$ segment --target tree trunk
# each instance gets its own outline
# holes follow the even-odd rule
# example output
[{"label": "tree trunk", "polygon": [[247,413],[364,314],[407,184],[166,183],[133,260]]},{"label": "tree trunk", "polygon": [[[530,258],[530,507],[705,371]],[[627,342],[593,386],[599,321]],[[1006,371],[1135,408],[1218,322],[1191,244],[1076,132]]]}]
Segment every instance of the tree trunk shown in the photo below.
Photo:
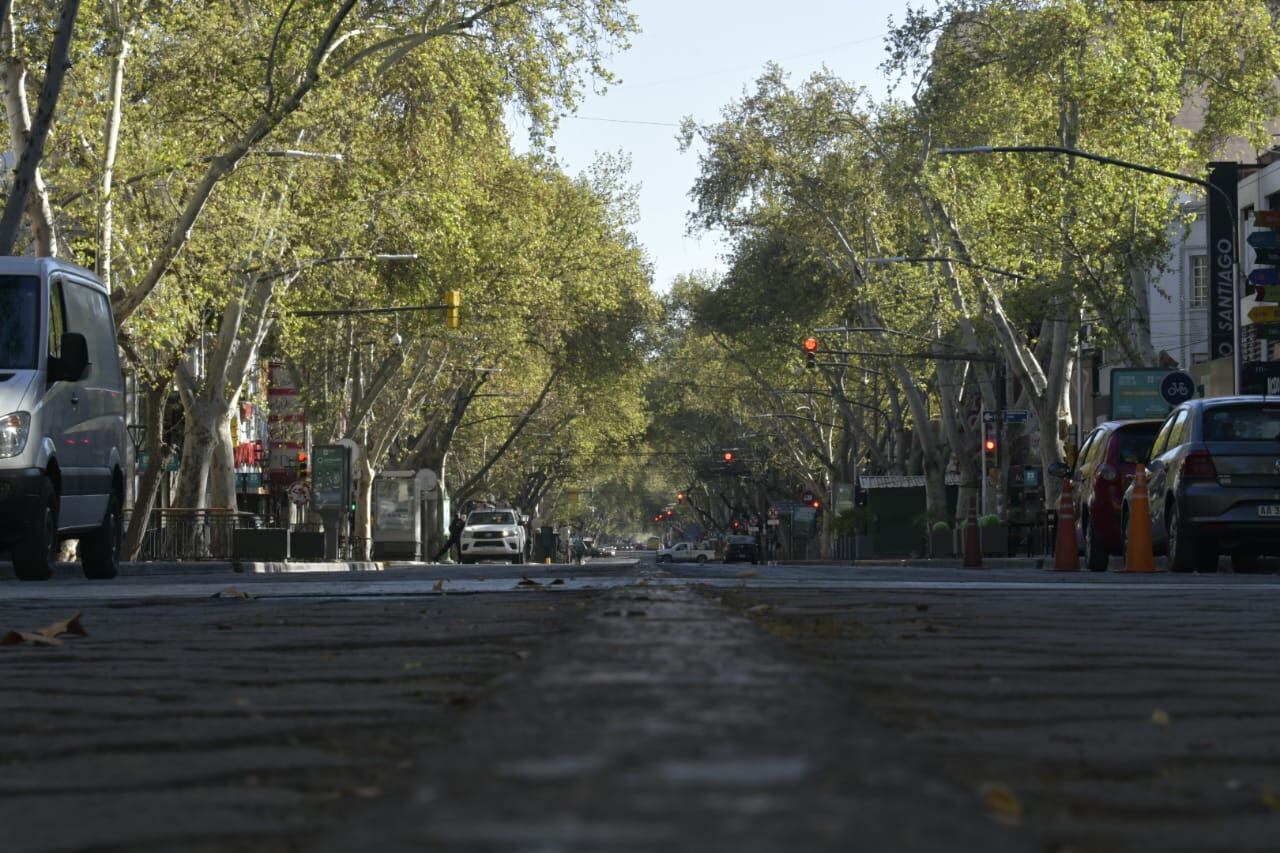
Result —
[{"label": "tree trunk", "polygon": [[100,188],[99,235],[96,263],[98,274],[108,288],[112,288],[114,224],[114,170],[117,157],[119,132],[122,119],[122,97],[125,65],[131,46],[130,38],[122,20],[119,0],[108,3],[107,18],[111,36],[110,50],[111,54],[108,100],[110,105],[104,131],[104,144],[103,169]]},{"label": "tree trunk", "polygon": [[21,148],[15,147],[15,152],[19,157],[12,188],[0,219],[0,255],[11,255],[30,199],[37,207],[40,213],[30,219],[38,253],[47,256],[53,254],[52,216],[47,204],[47,193],[41,198],[43,187],[38,170],[69,62],[70,43],[81,0],[64,0],[58,26],[50,51],[48,64],[34,120]]},{"label": "tree trunk", "polygon": [[170,381],[166,379],[146,389],[146,403],[147,419],[146,424],[148,468],[143,474],[141,484],[136,496],[122,548],[122,558],[130,561],[137,558],[168,460],[172,453],[172,448],[164,442],[163,432],[165,403],[169,395]]},{"label": "tree trunk", "polygon": [[355,500],[356,510],[355,527],[356,549],[352,551],[355,559],[365,560],[369,559],[371,548],[372,524],[372,510],[373,478],[376,473],[367,450],[358,443],[359,451],[353,463],[353,469],[358,471],[360,476],[356,486]]},{"label": "tree trunk", "polygon": [[184,406],[184,438],[182,459],[174,501],[175,507],[201,509],[208,507],[208,487],[219,430],[229,431],[229,409],[224,402],[197,399]]}]

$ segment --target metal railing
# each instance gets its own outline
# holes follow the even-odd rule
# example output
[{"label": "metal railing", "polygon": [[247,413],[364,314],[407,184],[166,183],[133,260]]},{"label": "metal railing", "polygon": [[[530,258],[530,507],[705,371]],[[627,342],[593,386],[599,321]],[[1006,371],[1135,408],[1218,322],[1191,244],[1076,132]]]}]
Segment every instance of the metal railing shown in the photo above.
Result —
[{"label": "metal railing", "polygon": [[[260,526],[260,520],[253,513],[221,509],[158,508],[152,510],[136,559],[143,561],[171,561],[224,560],[232,558],[233,531],[238,528],[254,528]],[[127,526],[131,512],[127,511],[124,517]]]},{"label": "metal railing", "polygon": [[[269,529],[275,527],[254,513],[224,509],[157,508],[152,510],[147,528],[142,537],[136,561],[177,561],[230,560],[236,558],[234,542],[236,529]],[[339,559],[362,559],[369,546],[369,540],[342,535],[339,539]],[[305,522],[290,525],[291,534],[320,534],[324,528],[321,522]],[[125,523],[127,528],[131,512],[126,510]],[[309,559],[319,559],[319,554],[308,554]],[[301,558],[301,554],[294,554],[295,559]]]}]

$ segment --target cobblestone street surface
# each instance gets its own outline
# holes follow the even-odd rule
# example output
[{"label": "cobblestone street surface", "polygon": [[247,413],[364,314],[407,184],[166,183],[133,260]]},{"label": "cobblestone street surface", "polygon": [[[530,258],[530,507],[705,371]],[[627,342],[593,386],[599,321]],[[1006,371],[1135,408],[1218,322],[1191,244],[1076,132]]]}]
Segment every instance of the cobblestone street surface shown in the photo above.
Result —
[{"label": "cobblestone street surface", "polygon": [[1141,595],[1060,592],[934,592],[836,593],[820,590],[730,592],[724,598],[818,666],[854,713],[873,715],[941,775],[977,791],[996,784],[1017,796],[1024,833],[1050,851],[1272,851],[1280,849],[1280,680],[1274,637],[1280,603],[1242,590],[1186,595],[1152,590]]},{"label": "cobblestone street surface", "polygon": [[[582,601],[567,595],[533,602],[524,594],[351,601],[208,599],[192,602],[113,603],[84,609],[85,638],[69,637],[60,648],[20,646],[0,649],[0,710],[5,722],[0,734],[0,848],[9,853],[38,850],[309,849],[328,826],[352,818],[358,806],[406,783],[420,757],[439,749],[471,706],[483,700],[496,677],[523,666],[546,636],[572,625]],[[71,616],[66,607],[0,605],[0,626],[36,628]]]},{"label": "cobblestone street surface", "polygon": [[1273,580],[1257,579],[1084,577],[1009,570],[994,583],[964,572],[764,567],[696,578],[650,577],[643,563],[579,578],[554,567],[485,580],[482,594],[447,594],[429,572],[393,574],[374,584],[354,576],[234,578],[253,598],[217,597],[229,578],[134,579],[108,584],[1,585],[0,629],[34,630],[82,611],[88,637],[65,636],[63,646],[1,646],[0,821],[4,852],[87,850],[693,850],[1274,851],[1280,834],[1280,679],[1269,635],[1278,615]]}]

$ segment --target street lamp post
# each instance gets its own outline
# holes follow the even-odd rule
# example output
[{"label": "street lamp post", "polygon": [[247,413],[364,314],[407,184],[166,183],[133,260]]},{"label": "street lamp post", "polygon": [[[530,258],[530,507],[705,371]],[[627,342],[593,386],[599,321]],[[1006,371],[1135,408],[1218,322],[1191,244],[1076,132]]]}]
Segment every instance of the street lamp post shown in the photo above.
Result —
[{"label": "street lamp post", "polygon": [[1232,238],[1231,243],[1231,279],[1233,316],[1233,334],[1232,351],[1234,392],[1239,393],[1241,385],[1241,322],[1239,314],[1239,242],[1238,213],[1234,200],[1220,187],[1205,179],[1063,146],[1049,145],[982,145],[938,149],[938,155],[982,155],[1000,153],[1046,153],[1070,156],[1199,186],[1210,192],[1215,192],[1219,194],[1230,219]]}]

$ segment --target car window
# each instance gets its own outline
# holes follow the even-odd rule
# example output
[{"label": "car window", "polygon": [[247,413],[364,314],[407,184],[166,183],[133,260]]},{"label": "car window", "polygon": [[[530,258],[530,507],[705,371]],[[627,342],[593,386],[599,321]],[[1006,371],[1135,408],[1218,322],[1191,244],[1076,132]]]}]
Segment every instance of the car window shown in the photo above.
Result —
[{"label": "car window", "polygon": [[1166,448],[1162,452],[1178,447],[1187,442],[1189,436],[1189,420],[1190,410],[1183,410],[1177,414]]},{"label": "car window", "polygon": [[473,512],[468,519],[468,524],[473,525],[483,525],[514,524],[513,516],[509,513],[501,512]]},{"label": "car window", "polygon": [[1089,434],[1077,456],[1076,467],[1081,468],[1092,461],[1090,457],[1094,450],[1098,444],[1098,434],[1096,431]]},{"label": "car window", "polygon": [[1175,423],[1177,414],[1170,416],[1163,424],[1153,444],[1150,455],[1153,459],[1161,454],[1167,449],[1168,445],[1169,437]]},{"label": "car window", "polygon": [[1207,410],[1204,417],[1204,435],[1206,441],[1264,441],[1271,442],[1280,441],[1280,411],[1273,408],[1264,408],[1256,403],[1243,405],[1223,406]]},{"label": "car window", "polygon": [[36,276],[1,276],[0,281],[0,368],[17,369],[34,369],[37,365],[38,333],[40,320],[39,307],[40,281]]},{"label": "car window", "polygon": [[61,356],[61,341],[66,328],[62,290],[62,283],[60,279],[53,279],[50,284],[49,322],[48,337],[48,356],[57,358]]},{"label": "car window", "polygon": [[1149,461],[1150,453],[1159,425],[1153,424],[1143,428],[1133,428],[1123,429],[1117,432],[1113,440],[1117,446],[1116,458],[1121,463],[1135,464]]}]

